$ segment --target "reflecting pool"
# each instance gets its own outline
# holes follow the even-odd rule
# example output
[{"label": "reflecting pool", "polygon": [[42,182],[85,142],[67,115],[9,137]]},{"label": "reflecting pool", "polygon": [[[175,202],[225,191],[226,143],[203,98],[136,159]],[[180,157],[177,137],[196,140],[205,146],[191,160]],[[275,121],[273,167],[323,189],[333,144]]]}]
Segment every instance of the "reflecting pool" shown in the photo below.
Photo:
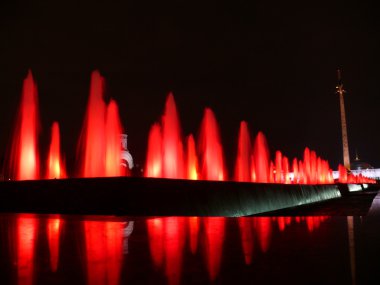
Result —
[{"label": "reflecting pool", "polygon": [[345,216],[269,217],[226,218],[220,217],[135,217],[40,215],[28,214],[0,214],[0,283],[24,285],[41,284],[86,284],[90,285],[107,284],[111,285],[122,284],[266,284],[364,284],[375,283],[379,276],[377,267],[380,250],[380,219],[376,217]]}]

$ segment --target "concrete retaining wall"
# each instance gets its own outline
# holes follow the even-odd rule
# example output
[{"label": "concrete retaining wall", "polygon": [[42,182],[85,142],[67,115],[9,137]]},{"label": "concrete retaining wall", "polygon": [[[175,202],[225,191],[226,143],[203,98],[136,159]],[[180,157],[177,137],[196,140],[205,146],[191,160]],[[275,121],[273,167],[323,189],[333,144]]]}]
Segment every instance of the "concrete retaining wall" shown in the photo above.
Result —
[{"label": "concrete retaining wall", "polygon": [[176,180],[172,179],[136,178],[121,177],[123,178],[86,178],[55,180],[21,181],[10,181],[0,182],[0,212],[24,212],[74,214],[96,214],[142,216],[219,216],[234,217],[252,215],[305,204],[342,197],[337,185],[292,185],[228,182]]}]

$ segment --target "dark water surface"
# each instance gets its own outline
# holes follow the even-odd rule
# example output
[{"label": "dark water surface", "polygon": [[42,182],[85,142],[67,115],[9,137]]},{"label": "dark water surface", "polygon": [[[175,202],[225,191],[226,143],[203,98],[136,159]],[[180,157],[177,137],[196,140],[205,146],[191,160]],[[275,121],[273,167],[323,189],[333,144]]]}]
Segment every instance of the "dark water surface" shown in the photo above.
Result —
[{"label": "dark water surface", "polygon": [[379,256],[380,252],[380,220],[377,216],[371,217],[350,216],[332,217],[325,216],[293,217],[212,218],[184,217],[146,218],[98,216],[59,216],[24,214],[0,214],[0,284],[87,284],[91,285],[104,284],[248,284],[378,284],[380,268]]}]

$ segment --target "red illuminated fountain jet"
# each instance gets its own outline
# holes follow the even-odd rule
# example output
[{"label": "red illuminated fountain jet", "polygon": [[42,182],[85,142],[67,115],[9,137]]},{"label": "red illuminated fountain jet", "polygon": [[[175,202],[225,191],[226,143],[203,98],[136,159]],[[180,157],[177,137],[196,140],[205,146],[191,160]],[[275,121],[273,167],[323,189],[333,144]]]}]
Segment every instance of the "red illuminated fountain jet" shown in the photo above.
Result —
[{"label": "red illuminated fountain jet", "polygon": [[[149,133],[145,172],[144,177],[180,179],[223,181],[228,178],[218,124],[213,111],[209,108],[205,108],[197,141],[191,133],[185,139],[182,135],[179,117],[173,94],[170,93],[167,98],[164,112],[159,122],[153,124]],[[104,98],[104,89],[105,81],[98,71],[94,71],[91,76],[91,82],[88,103],[82,130],[79,141],[77,157],[78,177],[115,177],[123,175],[120,163],[121,155],[120,136],[123,131],[117,103],[113,100],[106,102]],[[243,121],[240,126],[234,177],[234,181],[247,182],[291,184],[330,184],[334,183],[332,172],[327,161],[318,157],[315,151],[305,148],[302,160],[295,158],[290,163],[288,158],[278,149],[272,161],[265,135],[259,131],[252,143],[247,123]],[[34,180],[40,178],[40,172],[38,142],[38,129],[39,125],[37,89],[30,70],[23,84],[22,96],[15,130],[13,138],[10,159],[10,178],[17,180]],[[51,142],[47,161],[46,178],[67,178],[66,172],[60,149],[60,136],[58,123],[54,122],[52,126]],[[360,176],[355,176],[348,173],[341,165],[339,183],[373,183],[376,181]]]},{"label": "red illuminated fountain jet", "polygon": [[17,119],[15,131],[13,137],[10,160],[11,166],[10,172],[12,177],[17,180],[32,180],[40,178],[39,173],[38,135],[39,121],[37,88],[30,70],[28,74],[23,83],[22,96]]},{"label": "red illuminated fountain jet", "polygon": [[80,166],[80,171],[79,176],[84,177],[100,177],[121,176],[120,160],[121,156],[120,135],[123,131],[119,117],[118,107],[115,101],[111,100],[108,105],[104,100],[104,79],[98,71],[93,71],[91,78],[91,82],[89,99],[85,118],[79,144]]}]

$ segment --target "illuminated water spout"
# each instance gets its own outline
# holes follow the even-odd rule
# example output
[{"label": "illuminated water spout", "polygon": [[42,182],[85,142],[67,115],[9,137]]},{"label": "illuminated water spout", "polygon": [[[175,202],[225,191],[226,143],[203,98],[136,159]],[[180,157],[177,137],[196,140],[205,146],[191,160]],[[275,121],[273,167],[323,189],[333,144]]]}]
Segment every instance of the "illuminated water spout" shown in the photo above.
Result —
[{"label": "illuminated water spout", "polygon": [[146,164],[146,171],[145,176],[150,177],[179,178],[185,178],[185,169],[183,147],[181,135],[181,130],[176,106],[173,95],[170,93],[167,98],[165,109],[161,124],[155,123],[150,130],[148,144],[148,152]]},{"label": "illuminated water spout", "polygon": [[39,166],[38,143],[38,130],[39,124],[37,88],[30,69],[23,83],[22,96],[17,119],[15,132],[13,137],[10,160],[11,166],[10,165],[11,176],[17,180],[33,180],[39,178]]},{"label": "illuminated water spout", "polygon": [[210,108],[206,108],[204,112],[204,116],[201,125],[199,144],[199,146],[201,157],[201,165],[202,179],[209,180],[226,180],[226,175],[224,165],[224,160],[222,146],[220,140],[218,125],[216,120],[214,114]]},{"label": "illuminated water spout", "polygon": [[261,182],[265,183],[273,181],[273,172],[269,172],[270,166],[269,151],[266,139],[263,133],[259,132],[256,137],[254,142],[252,159],[255,166],[255,182]]},{"label": "illuminated water spout", "polygon": [[105,176],[120,176],[122,173],[122,169],[120,165],[121,155],[120,139],[120,135],[122,132],[122,128],[119,117],[119,113],[117,103],[112,99],[107,107],[107,113],[105,127],[105,133],[106,137],[105,144],[105,158],[106,162],[105,169]]},{"label": "illuminated water spout", "polygon": [[49,179],[53,179],[57,178],[57,179],[66,177],[66,171],[61,159],[60,148],[60,137],[59,124],[56,122],[54,122],[51,129],[51,140],[49,154],[48,159],[47,178]]},{"label": "illuminated water spout", "polygon": [[91,76],[90,92],[85,119],[80,139],[78,151],[80,156],[80,176],[85,177],[120,176],[121,172],[120,162],[121,158],[120,134],[122,133],[122,127],[120,122],[117,104],[114,100],[111,100],[108,107],[104,100],[104,79],[98,71],[94,71]]},{"label": "illuminated water spout", "polygon": [[157,178],[162,176],[162,140],[161,129],[160,125],[157,123],[151,127],[149,134],[148,141],[148,147],[146,167],[146,171],[145,176],[148,177],[155,177]]},{"label": "illuminated water spout", "polygon": [[187,136],[187,179],[193,180],[197,180],[199,178],[198,165],[198,160],[196,152],[195,144],[194,139],[192,135]]},{"label": "illuminated water spout", "polygon": [[250,156],[251,150],[251,145],[247,122],[242,121],[240,125],[239,135],[238,142],[238,152],[235,167],[235,181],[242,181],[247,182],[251,181],[250,172],[250,164],[251,154]]}]

